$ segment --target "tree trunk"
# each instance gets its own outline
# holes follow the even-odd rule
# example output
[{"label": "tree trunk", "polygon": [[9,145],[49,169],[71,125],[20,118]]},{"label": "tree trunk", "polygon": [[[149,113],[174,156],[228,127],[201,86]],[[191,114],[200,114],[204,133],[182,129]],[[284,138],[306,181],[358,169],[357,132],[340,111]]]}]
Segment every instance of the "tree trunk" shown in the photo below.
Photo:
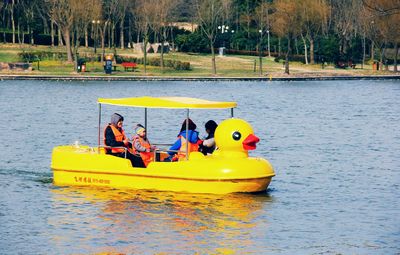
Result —
[{"label": "tree trunk", "polygon": [[143,48],[144,59],[143,63],[144,67],[144,73],[147,74],[147,49],[148,37],[146,34],[144,37],[143,46],[144,50]]},{"label": "tree trunk", "polygon": [[362,58],[361,68],[363,69],[364,65],[365,65],[366,53],[366,38],[365,31],[362,38],[363,57]]},{"label": "tree trunk", "polygon": [[61,30],[58,26],[57,31],[58,29],[58,46],[64,46],[63,42],[62,33],[61,35]]},{"label": "tree trunk", "polygon": [[101,55],[101,65],[105,66],[104,65],[105,51],[105,37],[104,32],[101,37],[101,50],[102,48]]},{"label": "tree trunk", "polygon": [[398,56],[399,46],[397,41],[395,44],[395,50],[394,65],[394,72],[398,73],[396,72],[398,71],[397,64]]},{"label": "tree trunk", "polygon": [[49,27],[47,21],[47,19],[42,15],[40,15],[42,19],[43,28],[43,32],[44,34],[48,34],[49,32]]},{"label": "tree trunk", "polygon": [[161,64],[160,62],[162,71],[164,74],[164,42],[166,38],[166,28],[162,28],[162,34],[161,49]]},{"label": "tree trunk", "polygon": [[374,61],[375,57],[374,59],[375,55],[375,48],[374,41],[371,41],[371,49],[370,60],[373,61]]},{"label": "tree trunk", "polygon": [[[18,43],[21,44],[22,44],[21,41],[20,24],[18,22],[17,29],[17,33]],[[29,25],[28,26],[29,28]]]},{"label": "tree trunk", "polygon": [[164,72],[164,40],[162,40],[161,43],[161,53],[160,51],[161,55],[160,64],[162,72],[163,74]]},{"label": "tree trunk", "polygon": [[71,49],[70,32],[68,28],[66,28],[63,30],[63,34],[65,42],[67,54],[67,61],[70,63],[72,63],[73,59]]},{"label": "tree trunk", "polygon": [[15,38],[15,29],[16,31],[15,26],[14,13],[13,8],[14,10],[14,4],[13,2],[10,13],[11,18],[12,30],[12,42],[14,45],[16,41]]},{"label": "tree trunk", "polygon": [[[74,71],[77,72],[78,72],[78,48],[79,46],[76,41],[75,44],[75,45],[72,45],[73,51],[74,65]],[[72,39],[72,42],[75,40],[73,39]],[[74,43],[71,43],[73,44],[74,44]]]},{"label": "tree trunk", "polygon": [[305,64],[308,65],[308,58],[307,45],[305,37],[304,38],[303,34],[301,34],[301,37],[303,41],[304,47],[304,52]]},{"label": "tree trunk", "polygon": [[295,42],[293,43],[295,43],[296,53],[298,56],[300,54],[299,51],[298,43],[297,38],[295,38]]},{"label": "tree trunk", "polygon": [[122,49],[123,50],[125,46],[124,43],[124,19],[121,19],[120,26],[120,49]]},{"label": "tree trunk", "polygon": [[25,35],[26,34],[22,33],[22,43],[24,43],[25,39]]},{"label": "tree trunk", "polygon": [[115,40],[115,24],[114,24],[111,29],[111,46],[114,50],[116,46],[115,43],[116,45]]},{"label": "tree trunk", "polygon": [[[132,47],[133,49],[133,43],[132,30],[130,25],[128,27],[128,47]],[[128,24],[131,24],[131,20],[129,17],[129,22]]]},{"label": "tree trunk", "polygon": [[110,26],[109,25],[107,31],[108,37],[108,48],[111,49],[111,23]]},{"label": "tree trunk", "polygon": [[314,48],[315,44],[314,38],[310,38],[310,52],[309,50],[310,56],[310,64],[313,64],[311,65],[315,64]]},{"label": "tree trunk", "polygon": [[174,40],[175,42],[174,35],[174,34],[172,30],[174,29],[171,27],[171,34],[170,32],[171,36],[172,46],[172,51],[175,52],[175,47]]},{"label": "tree trunk", "polygon": [[25,35],[26,34],[22,33],[22,40],[23,44],[25,40]]},{"label": "tree trunk", "polygon": [[54,47],[54,23],[52,19],[51,22],[51,46]]},{"label": "tree trunk", "polygon": [[35,44],[34,39],[33,28],[31,27],[29,28],[30,42],[32,46]]},{"label": "tree trunk", "polygon": [[86,24],[84,30],[85,44],[85,48],[88,48],[89,46],[89,40],[88,27]]},{"label": "tree trunk", "polygon": [[381,52],[380,57],[380,64],[379,62],[380,70],[382,71],[384,70],[383,67],[384,60],[385,56],[385,52],[386,46],[385,46],[379,51]]},{"label": "tree trunk", "polygon": [[[7,42],[6,37],[6,29],[3,29],[3,42],[5,43]],[[4,25],[6,23],[6,19],[5,10],[4,8],[3,14],[3,18],[2,19]],[[3,26],[6,27],[6,25]]]},{"label": "tree trunk", "polygon": [[217,72],[216,67],[216,62],[215,55],[214,46],[212,42],[212,40],[210,40],[211,53],[212,57],[212,74],[215,75],[216,75]]},{"label": "tree trunk", "polygon": [[278,41],[278,56],[281,56],[281,39],[279,36]]},{"label": "tree trunk", "polygon": [[289,35],[288,40],[288,48],[286,53],[285,62],[285,73],[289,75],[290,74],[289,69],[289,56],[291,48],[290,42],[291,40]]},{"label": "tree trunk", "polygon": [[102,49],[101,53],[102,51],[101,56],[101,65],[105,66],[104,65],[104,61],[105,51],[105,33],[106,28],[105,27],[103,31],[101,31],[101,49]]}]

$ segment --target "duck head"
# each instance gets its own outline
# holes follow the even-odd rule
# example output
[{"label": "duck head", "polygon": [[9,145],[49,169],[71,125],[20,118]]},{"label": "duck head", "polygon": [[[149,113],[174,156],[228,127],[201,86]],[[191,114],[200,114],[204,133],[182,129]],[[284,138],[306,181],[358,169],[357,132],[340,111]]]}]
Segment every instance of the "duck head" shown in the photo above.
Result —
[{"label": "duck head", "polygon": [[254,135],[254,131],[249,123],[241,119],[233,118],[222,121],[218,126],[215,132],[215,141],[218,148],[218,152],[222,155],[227,156],[231,155],[234,156],[248,156],[248,151],[256,149],[256,145],[260,139]]}]

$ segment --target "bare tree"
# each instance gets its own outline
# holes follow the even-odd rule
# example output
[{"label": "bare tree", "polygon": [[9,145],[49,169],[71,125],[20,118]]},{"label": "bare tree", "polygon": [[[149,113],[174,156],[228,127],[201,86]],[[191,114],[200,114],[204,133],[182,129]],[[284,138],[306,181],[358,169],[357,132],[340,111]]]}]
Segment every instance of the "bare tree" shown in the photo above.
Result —
[{"label": "bare tree", "polygon": [[374,37],[371,36],[374,44],[379,46],[378,48],[380,52],[380,61],[382,65],[385,57],[385,50],[386,46],[390,43],[394,46],[394,71],[398,72],[397,71],[398,51],[399,51],[398,46],[400,42],[400,27],[396,24],[399,24],[400,20],[400,3],[395,0],[381,0],[379,1],[363,0],[363,3],[367,10],[366,14],[367,13],[372,21],[371,20],[371,25],[372,35],[378,35]]},{"label": "bare tree", "polygon": [[163,72],[164,70],[164,44],[167,39],[167,35],[168,27],[169,26],[173,8],[177,5],[177,0],[152,0],[153,10],[151,17],[150,25],[153,31],[157,34],[160,39],[161,45],[161,54],[160,65]]},{"label": "bare tree", "polygon": [[275,33],[280,37],[286,37],[288,41],[287,50],[285,60],[285,73],[289,75],[289,56],[291,52],[291,40],[296,37],[301,33],[301,18],[299,12],[300,6],[303,2],[300,0],[276,0],[274,3],[276,11],[273,15],[273,24],[272,28]]},{"label": "bare tree", "polygon": [[229,9],[231,4],[231,0],[196,0],[195,5],[197,16],[198,21],[200,28],[204,34],[208,39],[212,57],[212,72],[215,76],[217,72],[216,69],[215,51],[214,48],[216,38],[217,30],[218,25],[222,23],[221,22],[225,11],[226,13]]},{"label": "bare tree", "polygon": [[[5,17],[5,9],[4,11],[2,10],[4,5],[4,2],[2,1],[0,1],[0,12],[3,12],[2,19],[0,21],[1,23],[0,24],[4,26],[2,27],[5,28],[5,21],[4,23]],[[5,33],[4,31],[6,30],[4,29],[3,28],[3,33]]]},{"label": "bare tree", "polygon": [[138,0],[137,3],[132,10],[134,17],[136,17],[136,25],[137,23],[139,33],[142,35],[143,41],[143,54],[144,60],[143,62],[145,75],[147,72],[147,45],[149,42],[149,37],[151,21],[152,21],[153,9],[154,6],[152,1],[150,0]]},{"label": "bare tree", "polygon": [[[29,40],[31,45],[34,45],[33,29],[34,21],[35,17],[38,15],[37,6],[42,4],[40,0],[33,0],[29,1],[25,0],[21,0],[18,4],[18,12],[19,16],[18,23],[18,31],[20,27],[20,26],[24,27],[24,25],[26,25],[26,29],[29,35]],[[20,44],[24,42],[24,40],[23,36],[22,37],[20,40]],[[22,36],[24,33],[22,31]]]},{"label": "bare tree", "polygon": [[74,19],[74,13],[71,7],[71,2],[75,0],[46,0],[49,6],[51,19],[56,23],[60,30],[64,38],[66,47],[67,57],[67,62],[72,62],[73,60],[71,46],[71,33],[73,25]]},{"label": "bare tree", "polygon": [[240,16],[240,20],[243,25],[242,28],[246,31],[247,35],[247,39],[250,39],[250,35],[251,25],[253,20],[254,12],[253,14],[254,9],[252,7],[253,1],[249,0],[245,0],[244,7],[243,9],[242,7],[242,12]]},{"label": "bare tree", "polygon": [[369,9],[375,13],[375,15],[380,16],[388,16],[400,14],[400,2],[396,0],[382,0],[376,1],[366,0],[362,0],[363,4]]},{"label": "bare tree", "polygon": [[[315,60],[314,53],[315,39],[323,30],[327,31],[327,18],[329,11],[329,7],[325,0],[303,0],[303,4],[299,6],[301,8],[300,12],[302,25],[302,33],[301,35],[304,43],[305,57],[306,63],[308,63],[307,56],[307,44],[305,39],[307,39],[309,43],[310,47],[310,64],[314,64]],[[305,35],[302,35],[304,31]]]},{"label": "bare tree", "polygon": [[90,10],[92,9],[86,8],[82,8],[82,6],[89,6],[94,0],[80,0],[78,1],[76,0],[71,2],[71,8],[74,16],[73,20],[72,33],[74,40],[72,40],[73,52],[74,56],[75,70],[79,69],[78,68],[78,52],[80,45],[81,39],[85,37],[89,24],[91,24],[93,15],[97,15]]},{"label": "bare tree", "polygon": [[128,7],[130,2],[129,0],[120,0],[120,2],[118,6],[117,14],[118,18],[118,22],[120,26],[120,48],[123,49],[125,48],[125,41],[124,34],[125,28],[124,23],[125,25],[125,19],[127,12]]},{"label": "bare tree", "polygon": [[5,2],[1,2],[0,5],[1,8],[2,6],[2,19],[3,29],[4,27],[3,32],[3,42],[6,43],[6,7]]},{"label": "bare tree", "polygon": [[15,33],[16,33],[15,19],[14,15],[16,2],[18,0],[8,0],[10,1],[5,1],[5,10],[9,11],[8,12],[9,18],[11,23],[12,33],[12,42],[14,45],[16,41],[16,37]]},{"label": "bare tree", "polygon": [[[101,63],[104,64],[105,52],[105,42],[107,30],[111,24],[112,19],[113,21],[113,16],[115,12],[116,5],[114,1],[116,0],[102,0],[102,13],[101,15],[103,19],[100,24],[100,28],[99,28],[101,40],[101,46],[102,50]],[[110,47],[110,42],[109,45]]]},{"label": "bare tree", "polygon": [[331,13],[333,21],[334,26],[334,30],[339,38],[339,51],[341,55],[346,55],[352,39],[356,36],[359,20],[358,21],[359,14],[362,10],[362,2],[358,0],[331,0]]},{"label": "bare tree", "polygon": [[263,73],[262,57],[263,57],[262,51],[263,47],[262,45],[263,41],[263,37],[268,30],[268,34],[269,33],[270,25],[269,13],[273,11],[272,5],[268,2],[266,2],[262,1],[255,11],[255,20],[258,26],[258,31],[260,35],[258,46],[259,58],[259,75],[261,76]]}]

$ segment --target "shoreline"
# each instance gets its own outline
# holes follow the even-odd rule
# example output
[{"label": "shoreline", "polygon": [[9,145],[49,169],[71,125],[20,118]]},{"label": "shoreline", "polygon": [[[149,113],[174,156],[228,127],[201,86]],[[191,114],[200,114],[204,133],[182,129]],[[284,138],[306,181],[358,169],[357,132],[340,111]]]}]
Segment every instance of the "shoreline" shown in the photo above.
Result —
[{"label": "shoreline", "polygon": [[205,77],[187,77],[165,76],[120,76],[116,75],[104,76],[79,76],[57,75],[18,75],[0,74],[0,81],[7,80],[37,80],[58,81],[63,80],[67,81],[71,80],[78,81],[315,81],[338,80],[400,80],[400,75],[371,75],[349,76],[342,76],[344,75],[336,76],[335,75],[329,76],[303,76],[281,77],[211,77],[213,76]]}]

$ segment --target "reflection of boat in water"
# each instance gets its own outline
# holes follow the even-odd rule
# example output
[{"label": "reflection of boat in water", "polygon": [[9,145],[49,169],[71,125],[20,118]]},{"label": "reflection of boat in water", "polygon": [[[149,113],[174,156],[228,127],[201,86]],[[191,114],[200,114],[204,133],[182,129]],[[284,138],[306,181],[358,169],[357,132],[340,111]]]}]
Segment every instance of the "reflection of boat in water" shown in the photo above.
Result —
[{"label": "reflection of boat in water", "polygon": [[[181,191],[196,193],[221,193],[244,192],[257,192],[266,190],[272,178],[275,174],[269,162],[262,158],[248,157],[248,150],[256,149],[256,144],[259,140],[255,135],[250,124],[243,120],[232,118],[221,122],[215,133],[215,141],[219,149],[209,156],[205,156],[198,152],[187,153],[188,147],[184,152],[187,157],[177,162],[150,162],[147,168],[132,167],[129,160],[105,154],[104,149],[100,145],[100,119],[99,123],[99,143],[98,147],[80,146],[57,146],[53,150],[51,167],[54,175],[54,183],[58,185],[79,185],[156,190]],[[229,102],[217,102],[191,98],[167,97],[163,98],[139,97],[140,98],[98,99],[101,117],[101,105],[105,104],[131,107],[187,109],[187,118],[189,118],[189,109],[219,109],[230,108],[233,116],[233,109],[237,103]],[[147,125],[147,109],[144,123]]]},{"label": "reflection of boat in water", "polygon": [[[57,214],[52,218],[52,226],[63,227],[68,219],[71,228],[78,232],[73,235],[80,235],[82,231],[87,234],[84,242],[94,246],[93,241],[110,243],[114,246],[104,248],[100,251],[116,251],[127,254],[154,254],[155,251],[167,254],[182,254],[178,250],[187,251],[183,254],[226,254],[220,251],[225,251],[229,254],[241,254],[240,249],[251,246],[252,242],[251,238],[245,238],[249,234],[263,236],[267,231],[261,226],[254,223],[259,221],[255,218],[265,214],[272,202],[272,198],[265,193],[261,195],[237,194],[220,195],[216,194],[196,194],[172,192],[159,192],[139,190],[111,189],[100,187],[93,188],[83,187],[63,187],[52,190],[52,202],[55,208],[69,208],[65,210],[57,210]],[[263,215],[263,221],[267,221],[268,217]],[[87,231],[88,228],[95,231]]]}]

